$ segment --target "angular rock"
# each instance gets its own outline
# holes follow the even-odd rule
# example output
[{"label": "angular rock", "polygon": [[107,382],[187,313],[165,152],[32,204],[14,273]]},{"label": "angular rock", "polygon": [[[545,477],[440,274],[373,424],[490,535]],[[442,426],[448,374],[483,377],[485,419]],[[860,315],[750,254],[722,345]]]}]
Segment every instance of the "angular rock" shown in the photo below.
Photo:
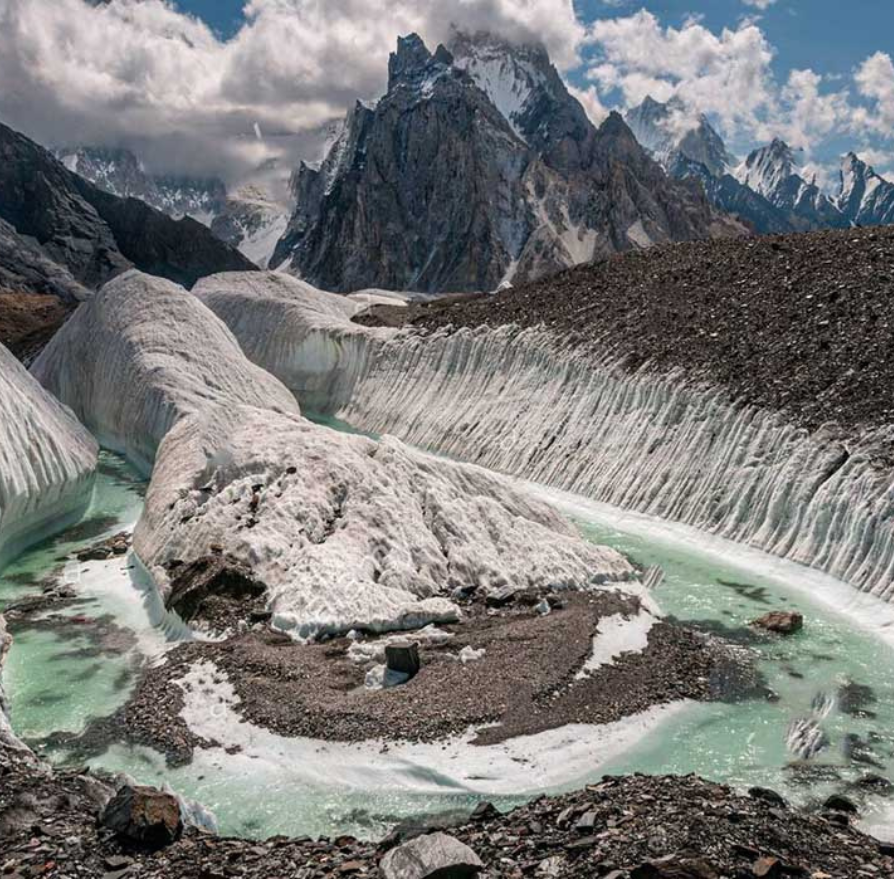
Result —
[{"label": "angular rock", "polygon": [[765,802],[772,806],[785,808],[787,804],[784,798],[778,793],[770,789],[755,786],[748,789],[748,795],[753,799]]},{"label": "angular rock", "polygon": [[797,612],[777,611],[772,611],[761,617],[752,621],[751,625],[775,633],[783,635],[792,635],[803,628],[803,615]]},{"label": "angular rock", "polygon": [[385,649],[386,665],[388,670],[406,675],[410,678],[414,677],[421,669],[421,663],[418,644],[410,641],[396,641],[388,644]]},{"label": "angular rock", "polygon": [[380,870],[384,879],[469,879],[476,876],[484,868],[484,864],[472,849],[450,836],[441,832],[419,837],[392,850],[385,855],[380,864]]},{"label": "angular rock", "polygon": [[179,803],[175,796],[147,786],[124,785],[115,795],[105,808],[100,819],[101,825],[115,832],[120,839],[131,844],[153,848],[168,846],[179,838],[183,829]]},{"label": "angular rock", "polygon": [[755,862],[752,868],[752,872],[756,879],[779,879],[783,874],[783,866],[779,859],[774,857],[762,857]]}]

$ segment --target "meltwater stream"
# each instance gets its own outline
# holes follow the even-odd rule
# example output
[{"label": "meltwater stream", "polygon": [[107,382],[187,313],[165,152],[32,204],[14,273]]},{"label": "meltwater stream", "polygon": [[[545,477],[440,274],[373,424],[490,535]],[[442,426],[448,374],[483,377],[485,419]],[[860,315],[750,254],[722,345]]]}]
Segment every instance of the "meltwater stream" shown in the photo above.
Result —
[{"label": "meltwater stream", "polygon": [[[800,804],[846,789],[862,805],[866,826],[884,837],[894,836],[882,782],[860,786],[868,775],[894,780],[894,632],[892,608],[857,595],[848,587],[799,566],[682,528],[531,486],[557,503],[592,540],[618,548],[640,564],[661,564],[666,578],[655,594],[664,612],[750,642],[747,622],[773,608],[801,609],[806,628],[793,638],[752,642],[775,699],[684,707],[620,751],[612,747],[598,766],[586,767],[570,786],[579,786],[608,772],[696,773],[741,787],[758,785],[776,788]],[[69,741],[93,719],[108,716],[125,702],[143,663],[158,661],[172,642],[152,624],[136,571],[127,556],[103,562],[76,562],[73,554],[102,537],[133,526],[141,508],[143,485],[121,460],[104,453],[92,507],[80,524],[26,554],[0,574],[0,609],[40,592],[52,576],[73,586],[77,597],[63,607],[11,620],[14,639],[4,676],[15,731],[52,762],[83,764],[84,753]],[[378,836],[402,818],[471,807],[482,795],[456,786],[434,769],[418,773],[418,784],[365,786],[363,773],[337,773],[337,746],[299,747],[259,732],[249,734],[256,748],[229,759],[199,751],[189,767],[168,768],[159,753],[118,742],[88,760],[92,767],[125,772],[146,783],[167,783],[216,812],[223,833],[260,837],[276,834]],[[809,716],[818,703],[824,706],[825,749],[809,762],[797,762],[786,750],[786,731],[792,720]],[[856,603],[860,624],[850,620],[834,607]],[[503,807],[519,799],[488,796]]]}]

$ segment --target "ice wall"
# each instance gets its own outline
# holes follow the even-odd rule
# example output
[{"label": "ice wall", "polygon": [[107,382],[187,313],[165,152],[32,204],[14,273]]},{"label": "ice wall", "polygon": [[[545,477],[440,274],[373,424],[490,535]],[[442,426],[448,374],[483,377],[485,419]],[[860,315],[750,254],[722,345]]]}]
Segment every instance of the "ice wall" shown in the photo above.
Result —
[{"label": "ice wall", "polygon": [[[381,443],[324,429],[302,418],[292,393],[270,373],[249,362],[233,335],[199,298],[166,281],[131,272],[106,285],[92,301],[84,304],[34,366],[36,374],[78,412],[105,444],[153,472],[145,507],[135,532],[134,548],[163,596],[168,588],[167,563],[193,561],[220,546],[249,565],[266,585],[276,625],[303,638],[339,630],[409,628],[458,617],[451,591],[459,587],[586,587],[631,580],[635,572],[619,554],[587,544],[548,504],[530,500],[504,479],[475,468],[431,458],[390,439]],[[255,308],[250,298],[228,313],[235,325],[268,327],[261,337],[273,340],[284,316],[277,310],[283,295],[269,308]],[[302,320],[338,323],[354,312],[339,299],[314,300],[312,287]],[[356,327],[361,341],[386,336]],[[253,279],[239,274],[230,279],[239,287]],[[282,369],[296,365],[284,356]],[[268,291],[277,276],[266,276]]]},{"label": "ice wall", "polygon": [[95,441],[73,416],[36,382],[6,348],[0,345],[0,569],[30,545],[68,524],[83,512],[91,497],[98,451]]},{"label": "ice wall", "polygon": [[103,446],[123,454],[146,473],[150,472],[159,441],[178,420],[214,405],[233,406],[245,403],[283,412],[298,412],[295,400],[278,381],[246,360],[236,340],[226,327],[192,295],[174,283],[131,270],[106,284],[94,298],[82,304],[32,366],[32,374],[51,392],[71,409]]},{"label": "ice wall", "polygon": [[889,454],[894,428],[851,437],[830,425],[812,433],[792,425],[782,415],[732,403],[722,391],[689,381],[680,373],[657,375],[646,368],[632,373],[617,363],[569,350],[547,331],[503,327],[419,336],[399,335],[375,345],[348,400],[344,393],[331,400],[332,413],[364,430],[392,433],[413,444],[616,505],[683,522],[828,572],[887,601],[894,596],[894,479]]},{"label": "ice wall", "polygon": [[142,518],[135,533],[135,548],[165,592],[168,562],[197,558],[217,543],[250,565],[268,586],[275,625],[301,638],[352,630],[383,631],[457,620],[461,614],[451,599],[456,588],[496,589],[508,584],[521,588],[591,588],[634,579],[633,569],[617,552],[585,542],[551,507],[516,490],[508,481],[478,468],[432,458],[388,437],[380,443],[320,427],[300,418],[244,406],[234,411],[217,410],[181,421],[162,442]]},{"label": "ice wall", "polygon": [[335,399],[348,395],[364,369],[371,343],[394,336],[394,330],[365,328],[350,322],[351,317],[371,302],[384,299],[379,293],[357,294],[351,298],[333,295],[287,275],[269,272],[265,273],[225,273],[201,279],[192,292],[225,323],[237,339],[248,358],[274,374],[299,397],[302,407],[311,411],[321,411]]}]

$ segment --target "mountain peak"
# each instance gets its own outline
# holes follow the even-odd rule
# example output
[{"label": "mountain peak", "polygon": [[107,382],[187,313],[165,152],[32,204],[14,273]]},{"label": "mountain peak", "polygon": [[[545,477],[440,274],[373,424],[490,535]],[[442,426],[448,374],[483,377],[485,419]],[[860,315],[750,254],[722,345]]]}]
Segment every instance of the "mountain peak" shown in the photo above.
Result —
[{"label": "mountain peak", "polygon": [[407,82],[417,80],[423,77],[435,61],[434,57],[418,34],[413,33],[398,38],[396,51],[390,54],[388,72],[388,89],[390,90],[401,82]]}]

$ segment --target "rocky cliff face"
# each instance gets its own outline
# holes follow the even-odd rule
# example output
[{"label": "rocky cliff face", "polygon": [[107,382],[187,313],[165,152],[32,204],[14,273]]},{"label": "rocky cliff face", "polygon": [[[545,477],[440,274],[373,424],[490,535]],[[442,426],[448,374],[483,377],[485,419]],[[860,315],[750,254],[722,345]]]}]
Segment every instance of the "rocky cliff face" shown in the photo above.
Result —
[{"label": "rocky cliff face", "polygon": [[841,188],[836,204],[848,220],[858,225],[882,225],[894,223],[894,185],[877,174],[874,169],[861,160],[853,153],[849,153],[843,158],[841,172]]},{"label": "rocky cliff face", "polygon": [[342,133],[319,169],[301,166],[294,183],[298,207],[271,261],[324,288],[345,292],[368,287],[431,292],[491,290],[506,282],[527,280],[616,251],[667,241],[739,233],[742,228],[714,212],[698,188],[669,180],[659,166],[648,157],[619,117],[613,116],[597,130],[568,92],[542,48],[514,47],[485,36],[457,38],[450,51],[440,46],[433,55],[416,35],[401,39],[390,61],[388,92],[373,109],[359,103],[349,115]]},{"label": "rocky cliff face", "polygon": [[[78,283],[94,289],[132,265],[190,286],[201,276],[219,271],[255,268],[247,259],[214,237],[208,229],[190,218],[177,221],[134,198],[121,198],[103,191],[72,172],[48,152],[8,127],[0,125],[0,217],[21,237],[33,240],[48,259],[64,267]],[[7,263],[19,258],[12,250],[5,249]]]}]

